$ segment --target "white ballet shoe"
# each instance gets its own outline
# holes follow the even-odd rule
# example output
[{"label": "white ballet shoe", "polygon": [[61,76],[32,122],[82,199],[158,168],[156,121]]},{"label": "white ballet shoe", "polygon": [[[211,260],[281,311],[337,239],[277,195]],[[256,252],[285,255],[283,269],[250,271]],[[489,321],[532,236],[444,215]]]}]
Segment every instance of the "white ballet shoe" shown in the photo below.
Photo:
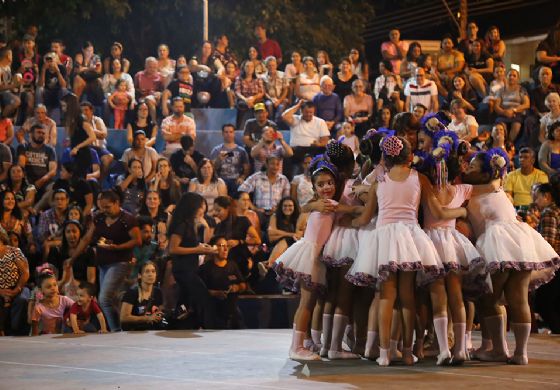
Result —
[{"label": "white ballet shoe", "polygon": [[412,349],[410,348],[405,348],[403,349],[402,358],[402,362],[406,365],[413,365],[418,362],[418,358],[412,353]]},{"label": "white ballet shoe", "polygon": [[509,360],[508,362],[509,364],[520,365],[528,365],[528,357],[525,355],[513,355]]},{"label": "white ballet shoe", "polygon": [[489,351],[483,351],[479,352],[476,356],[478,360],[482,361],[495,362],[508,362],[509,358],[506,353],[500,353],[493,351],[495,350],[491,350]]},{"label": "white ballet shoe", "polygon": [[438,355],[436,365],[439,366],[445,366],[450,365],[452,357],[451,352],[448,350],[441,353]]},{"label": "white ballet shoe", "polygon": [[321,360],[321,357],[319,355],[304,348],[298,348],[298,349],[294,351],[290,350],[289,354],[289,358],[293,360],[300,361],[314,361]]},{"label": "white ballet shoe", "polygon": [[354,359],[358,359],[361,357],[358,355],[350,352],[342,351],[335,351],[329,350],[328,353],[328,359],[331,360],[337,360]]},{"label": "white ballet shoe", "polygon": [[376,360],[377,364],[380,366],[384,367],[389,366],[391,362],[390,359],[386,358],[384,358],[378,357]]}]

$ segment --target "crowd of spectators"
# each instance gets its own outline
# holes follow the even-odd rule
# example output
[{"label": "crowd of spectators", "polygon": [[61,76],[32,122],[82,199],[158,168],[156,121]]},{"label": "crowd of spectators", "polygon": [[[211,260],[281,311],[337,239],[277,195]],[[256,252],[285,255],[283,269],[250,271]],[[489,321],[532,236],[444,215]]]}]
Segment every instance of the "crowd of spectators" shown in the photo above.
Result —
[{"label": "crowd of spectators", "polygon": [[[451,117],[450,128],[475,151],[502,146],[515,161],[503,184],[521,218],[531,223],[560,253],[559,215],[548,180],[560,171],[560,28],[556,25],[536,50],[534,72],[522,82],[519,72],[504,62],[506,47],[496,26],[489,27],[485,37],[478,37],[478,26],[471,21],[464,41],[444,35],[438,55],[425,54],[419,42],[404,42],[395,28],[379,49],[383,60],[370,68],[361,50],[349,48],[348,55],[335,61],[324,49],[306,57],[299,47],[286,54],[261,23],[255,27],[255,43],[241,60],[230,50],[227,35],[203,43],[197,57],[173,56],[173,49],[162,43],[136,74],[122,44],[114,41],[104,59],[88,41],[79,53],[69,56],[62,40],[53,40],[48,48],[36,47],[37,29],[29,28],[21,40],[0,42],[0,334],[74,332],[177,327],[232,328],[244,326],[237,304],[239,294],[282,292],[269,265],[303,234],[307,218],[301,208],[314,197],[309,169],[312,156],[323,152],[329,140],[336,139],[350,147],[361,164],[360,141],[370,128],[391,128],[406,137],[417,151],[428,150],[430,139],[420,131],[422,117],[445,109]],[[198,151],[197,128],[191,108],[236,108],[238,121],[222,125],[223,143],[206,146],[208,157]],[[108,127],[124,131],[130,147],[116,157],[107,148]],[[55,153],[60,130],[64,133],[63,155]],[[242,144],[235,143],[235,130],[243,130]],[[163,148],[155,149],[158,136],[164,140]],[[548,325],[558,332],[560,323]]]}]

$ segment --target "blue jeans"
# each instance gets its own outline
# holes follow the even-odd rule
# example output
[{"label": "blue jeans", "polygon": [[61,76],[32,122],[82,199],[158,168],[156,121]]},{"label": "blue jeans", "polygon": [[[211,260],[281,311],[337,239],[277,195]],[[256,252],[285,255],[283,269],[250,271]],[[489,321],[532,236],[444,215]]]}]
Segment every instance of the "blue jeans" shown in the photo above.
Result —
[{"label": "blue jeans", "polygon": [[113,332],[121,330],[119,317],[120,315],[120,293],[124,285],[124,282],[129,272],[129,264],[126,262],[121,262],[108,265],[99,266],[99,278],[100,284],[99,303],[107,322],[109,329]]}]

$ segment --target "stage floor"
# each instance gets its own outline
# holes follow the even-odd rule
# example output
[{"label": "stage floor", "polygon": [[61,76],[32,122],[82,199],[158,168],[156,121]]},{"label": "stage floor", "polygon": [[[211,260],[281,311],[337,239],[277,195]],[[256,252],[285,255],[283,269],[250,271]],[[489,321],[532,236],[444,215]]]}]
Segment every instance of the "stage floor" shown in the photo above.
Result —
[{"label": "stage floor", "polygon": [[[531,336],[529,346],[530,365],[522,366],[469,362],[461,367],[435,367],[435,360],[428,360],[411,367],[397,365],[382,369],[374,363],[364,360],[359,361],[313,362],[305,365],[289,360],[287,356],[291,330],[264,330],[214,331],[195,332],[187,331],[129,332],[101,335],[61,335],[33,337],[0,337],[0,389],[212,389],[335,389],[382,388],[434,389],[443,388],[464,389],[468,388],[519,389],[537,389],[560,388],[560,336]],[[479,344],[479,335],[475,334],[475,345]],[[510,349],[514,343],[510,334]]]}]

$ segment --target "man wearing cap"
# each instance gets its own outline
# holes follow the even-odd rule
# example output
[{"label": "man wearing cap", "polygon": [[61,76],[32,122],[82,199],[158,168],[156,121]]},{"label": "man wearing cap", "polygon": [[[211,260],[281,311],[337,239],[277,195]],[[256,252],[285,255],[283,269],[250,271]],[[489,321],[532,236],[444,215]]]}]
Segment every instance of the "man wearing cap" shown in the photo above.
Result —
[{"label": "man wearing cap", "polygon": [[[294,154],[291,160],[292,168],[288,167],[283,171],[291,175],[299,173],[302,169],[301,164],[306,154],[314,155],[323,153],[330,138],[330,133],[325,120],[315,116],[315,107],[313,103],[308,101],[299,100],[297,104],[288,109],[283,113],[282,118],[290,127],[290,146],[293,148]],[[301,108],[301,115],[294,114]]]},{"label": "man wearing cap", "polygon": [[250,153],[251,148],[256,145],[258,141],[262,138],[263,129],[268,126],[274,128],[272,129],[278,130],[278,127],[276,123],[268,119],[268,112],[264,103],[257,103],[254,107],[255,118],[247,120],[245,124],[244,130],[243,141]]}]

